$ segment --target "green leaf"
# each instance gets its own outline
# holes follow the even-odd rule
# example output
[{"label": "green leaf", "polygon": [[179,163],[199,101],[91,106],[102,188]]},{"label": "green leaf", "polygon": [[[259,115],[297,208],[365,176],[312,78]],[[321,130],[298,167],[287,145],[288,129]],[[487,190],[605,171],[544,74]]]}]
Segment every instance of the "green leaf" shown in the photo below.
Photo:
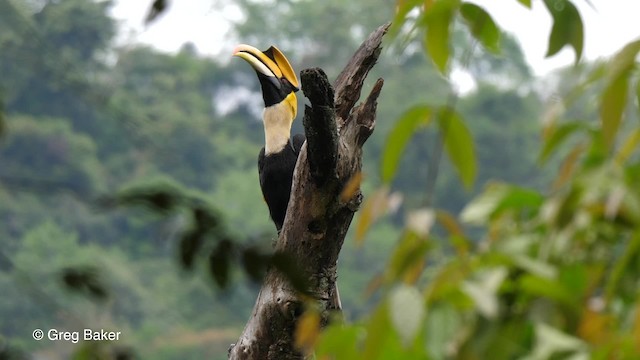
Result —
[{"label": "green leaf", "polygon": [[450,353],[450,349],[451,339],[455,338],[465,326],[464,320],[462,318],[461,312],[454,308],[451,302],[443,301],[428,310],[425,327],[426,329],[426,345],[429,353],[432,359],[445,359]]},{"label": "green leaf", "polygon": [[385,186],[376,190],[370,197],[366,198],[358,219],[355,229],[355,234],[354,238],[357,245],[361,245],[364,240],[366,233],[373,223],[386,213],[389,201],[389,188]]},{"label": "green leaf", "polygon": [[523,293],[527,293],[534,296],[540,296],[545,297],[563,304],[577,311],[580,309],[575,309],[575,303],[576,299],[572,293],[558,281],[554,279],[549,279],[538,276],[528,274],[522,276],[519,280],[520,289]]},{"label": "green leaf", "polygon": [[553,127],[549,135],[547,136],[538,160],[540,163],[544,163],[557,149],[561,145],[562,145],[567,138],[578,130],[587,130],[589,126],[584,122],[574,121],[561,124],[561,125]]},{"label": "green leaf", "polygon": [[317,358],[321,359],[325,356],[328,356],[332,359],[340,360],[353,359],[357,358],[356,343],[357,345],[359,336],[363,333],[363,329],[357,326],[351,325],[346,325],[342,323],[337,323],[329,326],[322,332],[316,350]]},{"label": "green leaf", "polygon": [[307,309],[301,316],[297,317],[296,322],[294,336],[294,343],[295,347],[304,351],[307,352],[314,347],[318,340],[320,335],[320,322],[321,320],[320,315],[316,309]]},{"label": "green leaf", "polygon": [[387,139],[382,157],[381,170],[381,178],[384,183],[390,183],[396,174],[400,158],[408,142],[415,132],[420,128],[428,125],[431,120],[431,108],[424,105],[420,105],[412,108],[405,112],[396,122]]},{"label": "green leaf", "polygon": [[636,84],[636,99],[639,112],[640,110],[640,82],[639,80]]},{"label": "green leaf", "polygon": [[567,45],[572,47],[576,55],[576,59],[575,63],[578,63],[582,55],[584,39],[584,29],[581,17],[576,7],[568,0],[544,0],[545,4],[553,19],[553,24],[549,39],[549,42],[546,57],[550,57],[556,54]]},{"label": "green leaf", "polygon": [[483,8],[471,3],[466,2],[461,5],[460,11],[463,18],[464,18],[471,33],[483,46],[491,52],[496,54],[500,52],[499,44],[500,40],[500,31],[492,18]]},{"label": "green leaf", "polygon": [[383,302],[374,310],[367,327],[366,338],[364,341],[363,348],[364,351],[362,359],[377,359],[382,349],[384,349],[385,345],[388,340],[390,334],[389,329],[391,327],[388,308],[389,307],[388,303]]},{"label": "green leaf", "polygon": [[604,91],[603,91],[601,100],[600,117],[606,145],[610,148],[612,147],[618,130],[622,121],[622,118],[627,99],[629,78],[635,65],[635,59],[640,51],[640,39],[628,44],[616,54],[607,66],[607,75],[608,81]]},{"label": "green leaf", "polygon": [[640,40],[636,40],[627,44],[618,52],[614,56],[611,61],[607,66],[608,76],[611,82],[619,77],[624,75],[635,66],[635,60],[637,56],[640,51]]},{"label": "green leaf", "polygon": [[425,307],[422,295],[415,287],[402,284],[392,290],[390,297],[390,315],[391,321],[402,340],[405,346],[409,345],[414,339],[418,332],[425,316]]},{"label": "green leaf", "polygon": [[501,213],[502,211],[515,209],[520,210],[526,208],[533,208],[535,209],[542,205],[544,198],[537,190],[514,186],[509,186],[505,195],[496,208],[494,213]]},{"label": "green leaf", "polygon": [[388,32],[388,36],[393,39],[398,35],[399,31],[406,22],[406,18],[409,13],[416,7],[423,4],[423,0],[396,0],[395,14],[391,24],[391,26]]},{"label": "green leaf", "polygon": [[477,174],[477,167],[476,158],[472,136],[459,114],[448,108],[443,108],[439,111],[438,122],[448,156],[456,169],[462,182],[467,189],[471,188]]},{"label": "green leaf", "polygon": [[531,0],[516,0],[520,3],[526,7],[530,9],[531,7]]},{"label": "green leaf", "polygon": [[67,289],[71,291],[88,297],[93,300],[104,301],[109,297],[109,291],[102,277],[98,268],[94,266],[78,266],[74,267],[69,267],[62,269],[62,280]]},{"label": "green leaf", "polygon": [[209,256],[209,270],[211,275],[216,283],[221,288],[228,286],[229,279],[233,247],[233,244],[227,240],[221,240]]},{"label": "green leaf", "polygon": [[427,29],[425,40],[425,46],[429,54],[437,68],[443,75],[446,73],[450,53],[449,48],[450,30],[456,10],[459,5],[459,1],[455,0],[442,0],[436,2],[426,10],[424,21]]},{"label": "green leaf", "polygon": [[622,121],[622,117],[627,99],[628,89],[628,76],[623,75],[617,78],[606,87],[602,95],[600,112],[601,124],[605,142],[608,148],[612,147],[614,143],[616,135]]},{"label": "green leaf", "polygon": [[573,354],[572,359],[589,359],[588,355],[584,353],[587,349],[586,344],[578,338],[569,335],[555,328],[543,323],[539,323],[535,325],[536,340],[536,344],[528,359],[547,359],[558,358],[552,355],[564,354],[563,358],[569,358],[569,354]]},{"label": "green leaf", "polygon": [[472,281],[465,281],[462,285],[462,289],[473,301],[479,313],[490,319],[494,318],[498,315],[499,307],[499,303],[497,295],[499,288],[507,276],[508,274],[506,268],[502,267],[479,272],[477,278]]},{"label": "green leaf", "polygon": [[503,212],[509,210],[520,210],[528,208],[537,209],[542,205],[544,198],[540,193],[535,190],[525,188],[501,183],[492,183],[487,186],[484,192],[474,199],[465,207],[461,213],[461,221],[472,224],[485,224],[494,217]]},{"label": "green leaf", "polygon": [[557,269],[552,265],[548,263],[541,260],[524,255],[513,255],[513,261],[516,265],[530,273],[543,278],[547,278],[551,279],[557,277]]},{"label": "green leaf", "polygon": [[540,237],[532,234],[515,234],[503,237],[500,241],[495,244],[495,250],[503,255],[513,258],[513,262],[517,265],[516,257],[530,254],[530,250],[532,247],[540,242]]},{"label": "green leaf", "polygon": [[269,265],[272,260],[270,256],[262,252],[256,247],[250,247],[243,250],[241,254],[241,259],[243,267],[245,271],[250,278],[255,281],[262,281],[264,275]]},{"label": "green leaf", "polygon": [[633,129],[627,138],[621,146],[615,156],[615,159],[618,164],[623,164],[631,155],[636,149],[640,143],[640,129],[635,128],[637,129]]},{"label": "green leaf", "polygon": [[563,106],[566,108],[571,107],[579,99],[594,88],[595,84],[605,77],[607,70],[607,63],[602,60],[597,60],[587,66],[592,69],[585,79],[568,91],[563,100]]},{"label": "green leaf", "polygon": [[411,231],[405,231],[396,248],[394,249],[387,267],[386,280],[390,282],[396,282],[402,280],[410,283],[414,283],[422,272],[424,268],[424,261],[426,254],[430,248],[430,244],[423,238]]},{"label": "green leaf", "polygon": [[[572,177],[575,173],[576,168],[581,158],[585,151],[585,147],[584,143],[578,143],[572,148],[562,162],[558,171],[557,172],[557,176],[554,180],[552,186],[553,189],[558,189],[572,179]],[[599,147],[599,143],[593,142],[594,146]]]},{"label": "green leaf", "polygon": [[625,273],[631,265],[634,258],[637,258],[638,253],[640,253],[640,232],[636,231],[628,242],[626,249],[622,252],[622,256],[615,263],[612,270],[606,285],[605,291],[606,301],[609,302],[616,296],[617,289]]},{"label": "green leaf", "polygon": [[470,224],[475,224],[479,225],[486,224],[491,218],[506,195],[505,186],[502,184],[491,184],[487,189],[465,206],[461,213],[460,217],[462,222]]},{"label": "green leaf", "polygon": [[152,5],[148,12],[145,20],[145,24],[149,25],[148,24],[156,20],[160,14],[161,15],[167,8],[169,4],[167,0],[155,0],[152,4]]},{"label": "green leaf", "polygon": [[[584,296],[589,296],[588,294],[591,290],[591,284],[596,276],[593,271],[588,269],[587,265],[578,263],[574,263],[560,269],[559,280],[570,292],[581,298]],[[597,269],[598,266],[590,265]],[[599,272],[601,270],[596,270],[594,271]]]}]

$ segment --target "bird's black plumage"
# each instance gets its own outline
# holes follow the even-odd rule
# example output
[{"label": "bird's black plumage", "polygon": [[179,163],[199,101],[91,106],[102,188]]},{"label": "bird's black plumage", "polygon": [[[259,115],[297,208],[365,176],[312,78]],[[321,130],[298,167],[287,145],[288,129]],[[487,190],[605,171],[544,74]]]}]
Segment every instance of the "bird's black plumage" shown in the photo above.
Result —
[{"label": "bird's black plumage", "polygon": [[297,100],[295,94],[299,89],[299,83],[295,72],[282,52],[273,46],[263,52],[249,45],[241,44],[234,49],[234,55],[244,59],[253,67],[260,83],[265,107],[263,114],[263,121],[265,133],[265,147],[261,150],[258,161],[260,184],[264,199],[268,206],[271,217],[279,233],[283,225],[291,191],[293,174],[299,152],[305,140],[303,135],[290,136],[291,126],[297,114]]},{"label": "bird's black plumage", "polygon": [[259,177],[261,189],[265,200],[269,208],[270,215],[279,232],[283,225],[290,196],[293,174],[300,150],[305,140],[304,134],[296,134],[291,141],[281,152],[270,154],[265,156],[264,146],[259,155],[258,161]]}]

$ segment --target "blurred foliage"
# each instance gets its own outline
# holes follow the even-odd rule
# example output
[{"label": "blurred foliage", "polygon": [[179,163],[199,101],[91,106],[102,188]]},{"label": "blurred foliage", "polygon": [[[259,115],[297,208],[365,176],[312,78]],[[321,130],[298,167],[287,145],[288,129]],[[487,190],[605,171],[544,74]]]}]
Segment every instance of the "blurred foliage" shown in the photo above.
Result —
[{"label": "blurred foliage", "polygon": [[169,5],[170,2],[167,0],[154,0],[150,8],[146,17],[145,22],[148,24],[153,21],[157,19],[158,16],[166,10]]},{"label": "blurred foliage", "polygon": [[[638,109],[632,89],[637,89],[637,56],[640,49],[637,41],[631,42],[605,63],[571,70],[579,75],[559,78],[558,91],[543,118],[540,143],[509,127],[533,127],[519,123],[519,114],[540,106],[538,101],[482,83],[477,91],[456,102],[470,121],[480,161],[480,171],[487,171],[482,192],[466,204],[458,217],[430,204],[409,210],[403,231],[376,286],[382,297],[372,312],[354,325],[336,324],[322,331],[315,352],[319,359],[375,359],[398,358],[425,359],[635,359],[640,351],[640,293],[637,286],[640,273],[640,206],[637,122],[631,126],[628,121],[637,119]],[[443,75],[450,72],[450,29],[463,24],[481,45],[493,51],[495,24],[484,10],[457,0],[423,1],[398,1],[395,26],[398,33],[408,21],[416,26],[414,36],[426,35],[425,49]],[[547,56],[552,56],[565,46],[572,47],[579,63],[584,40],[582,20],[573,3],[561,0],[544,2],[553,20]],[[434,112],[425,104],[405,113],[389,136],[382,168],[384,180],[394,176],[399,144],[404,144],[408,136],[434,124],[425,120]],[[532,183],[536,155],[541,162],[552,161],[558,170]],[[501,181],[488,181],[492,167],[499,167],[509,175]],[[525,152],[525,163],[510,160],[524,148],[539,148],[538,154]],[[489,138],[500,142],[501,151],[483,147]],[[466,181],[462,168],[473,165],[454,161],[462,181]],[[452,158],[451,150],[445,148],[448,134],[441,130],[442,144]],[[583,103],[596,111],[584,111]],[[458,15],[466,21],[457,24]],[[530,1],[519,1],[530,8]]]},{"label": "blurred foliage", "polygon": [[[0,170],[0,175],[4,180],[5,185],[12,187],[23,187],[35,191],[68,191],[83,196],[101,191],[105,186],[101,183],[102,169],[97,158],[96,146],[91,137],[85,134],[73,131],[68,122],[63,119],[55,119],[42,117],[36,118],[29,116],[12,116],[12,121],[8,129],[10,133],[0,151],[0,160],[3,166]],[[24,152],[25,148],[40,149],[36,152]]]},{"label": "blurred foliage", "polygon": [[82,267],[69,267],[62,269],[61,277],[66,287],[72,291],[97,300],[104,300],[109,296],[108,291],[104,285],[98,268],[91,266],[84,266]]},{"label": "blurred foliage", "polygon": [[0,138],[1,138],[5,131],[5,116],[4,103],[2,93],[0,93]]},{"label": "blurred foliage", "polygon": [[[333,79],[370,30],[393,18],[394,32],[370,78],[385,77],[376,130],[366,144],[362,190],[367,198],[343,247],[338,281],[347,318],[355,322],[321,329],[316,314],[305,314],[295,334],[300,346],[322,358],[349,359],[544,359],[555,358],[634,359],[640,330],[637,282],[640,265],[638,170],[637,42],[632,42],[607,63],[580,64],[541,80],[533,78],[517,42],[502,30],[482,7],[458,0],[356,1],[245,1],[218,1],[215,6],[234,6],[243,14],[229,37],[264,49],[273,43],[286,51],[297,69],[320,65]],[[223,359],[248,317],[257,292],[256,283],[269,265],[295,275],[295,260],[269,251],[274,232],[257,183],[256,161],[263,139],[258,82],[241,64],[201,56],[187,43],[177,54],[164,54],[140,45],[113,46],[117,23],[108,16],[110,3],[81,0],[42,1],[0,0],[0,179],[0,287],[10,294],[0,297],[0,358],[50,357],[77,358]],[[581,60],[584,26],[572,2],[565,0],[543,1],[553,20],[548,49],[549,56],[568,46]],[[36,328],[81,329],[85,327],[121,330],[128,336],[118,344],[36,342],[26,335]],[[475,82],[473,91],[459,95],[449,79],[454,70],[469,73]],[[150,27],[172,2],[153,1]]]},{"label": "blurred foliage", "polygon": [[[260,283],[270,265],[281,271],[291,283],[294,288],[303,293],[306,291],[306,283],[300,276],[297,266],[292,258],[285,253],[272,253],[259,244],[269,243],[263,240],[256,245],[241,240],[227,229],[222,215],[210,205],[204,202],[204,195],[187,191],[171,181],[156,180],[148,183],[133,185],[122,190],[113,196],[102,197],[98,202],[106,208],[141,206],[164,217],[182,213],[189,220],[177,233],[179,262],[185,270],[194,270],[198,256],[206,256],[210,275],[219,288],[224,288],[228,285],[231,269],[235,262],[242,266],[249,278]],[[99,297],[100,288],[95,285],[94,277],[90,272],[73,269],[72,273],[66,272],[63,276],[65,283],[71,287],[71,279],[75,280],[74,289],[88,287],[89,293],[93,296]]]}]

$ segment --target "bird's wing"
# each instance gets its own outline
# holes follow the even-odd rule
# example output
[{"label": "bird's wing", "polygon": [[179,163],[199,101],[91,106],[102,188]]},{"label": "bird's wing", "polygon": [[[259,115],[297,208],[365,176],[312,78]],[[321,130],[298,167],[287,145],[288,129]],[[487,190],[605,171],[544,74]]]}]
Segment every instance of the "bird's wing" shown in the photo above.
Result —
[{"label": "bird's wing", "polygon": [[[258,158],[258,163],[259,179],[261,190],[264,188],[263,170],[265,163],[265,148],[263,147],[260,152]],[[263,198],[266,203],[266,199],[264,199],[264,192],[263,194]]]}]

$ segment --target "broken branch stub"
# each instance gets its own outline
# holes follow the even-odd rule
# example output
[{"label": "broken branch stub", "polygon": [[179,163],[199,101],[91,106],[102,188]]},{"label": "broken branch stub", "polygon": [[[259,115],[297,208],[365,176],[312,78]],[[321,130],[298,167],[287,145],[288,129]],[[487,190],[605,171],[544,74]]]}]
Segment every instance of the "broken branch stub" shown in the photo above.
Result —
[{"label": "broken branch stub", "polygon": [[303,123],[307,140],[307,150],[308,160],[311,176],[317,186],[323,186],[328,178],[336,177],[336,168],[338,137],[334,106],[334,92],[324,71],[320,68],[304,69],[301,73],[302,90],[313,106],[305,106],[305,111],[303,119]]}]

